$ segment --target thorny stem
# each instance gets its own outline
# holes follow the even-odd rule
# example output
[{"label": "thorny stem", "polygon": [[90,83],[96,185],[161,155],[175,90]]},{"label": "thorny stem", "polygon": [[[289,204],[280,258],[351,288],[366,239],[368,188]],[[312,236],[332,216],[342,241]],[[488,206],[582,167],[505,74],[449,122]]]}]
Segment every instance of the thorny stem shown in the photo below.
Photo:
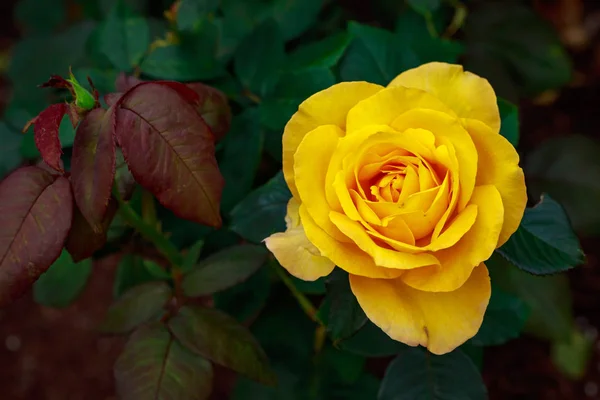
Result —
[{"label": "thorny stem", "polygon": [[147,240],[153,243],[156,247],[167,259],[171,265],[171,269],[179,269],[183,262],[183,257],[175,246],[160,232],[154,227],[146,223],[137,213],[121,196],[116,186],[113,189],[113,195],[119,204],[119,211],[125,220]]}]

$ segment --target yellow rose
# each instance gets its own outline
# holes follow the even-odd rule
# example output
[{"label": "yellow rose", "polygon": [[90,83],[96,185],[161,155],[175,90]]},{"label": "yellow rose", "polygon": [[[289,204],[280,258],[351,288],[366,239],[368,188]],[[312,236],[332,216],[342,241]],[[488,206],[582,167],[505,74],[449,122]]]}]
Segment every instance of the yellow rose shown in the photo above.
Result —
[{"label": "yellow rose", "polygon": [[448,353],[476,334],[481,325],[491,292],[489,275],[484,262],[518,229],[526,204],[526,189],[518,155],[513,146],[499,134],[500,118],[495,93],[486,80],[463,70],[461,66],[442,63],[430,63],[402,73],[386,87],[364,82],[341,82],[305,100],[286,126],[283,138],[283,173],[293,196],[288,205],[287,230],[266,238],[266,245],[282,265],[294,276],[309,281],[328,275],[336,265],[348,272],[352,291],[369,319],[394,339],[412,346],[423,345],[436,354]]}]

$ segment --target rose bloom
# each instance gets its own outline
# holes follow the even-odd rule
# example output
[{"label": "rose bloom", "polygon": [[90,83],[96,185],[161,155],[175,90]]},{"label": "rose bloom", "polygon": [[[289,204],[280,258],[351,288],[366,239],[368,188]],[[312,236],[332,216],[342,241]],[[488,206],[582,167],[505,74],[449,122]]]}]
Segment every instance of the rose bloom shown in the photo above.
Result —
[{"label": "rose bloom", "polygon": [[484,261],[515,232],[521,222],[527,199],[523,173],[516,150],[499,132],[500,119],[496,96],[488,81],[464,70],[461,66],[442,63],[430,63],[400,74],[386,87],[364,82],[344,82],[317,93],[302,103],[285,128],[283,139],[283,173],[293,196],[287,207],[287,231],[266,238],[266,245],[281,264],[294,276],[309,282],[327,275],[337,266],[349,273],[351,289],[368,318],[392,338],[412,346],[423,345],[436,355],[450,352],[476,334],[481,325],[491,294],[490,279]]}]

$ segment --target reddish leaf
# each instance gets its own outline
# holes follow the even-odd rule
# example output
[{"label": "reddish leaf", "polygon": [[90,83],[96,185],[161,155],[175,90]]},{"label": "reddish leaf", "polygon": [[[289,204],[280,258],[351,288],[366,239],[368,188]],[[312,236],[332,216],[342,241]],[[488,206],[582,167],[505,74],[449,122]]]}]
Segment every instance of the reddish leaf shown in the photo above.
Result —
[{"label": "reddish leaf", "polygon": [[122,72],[116,77],[115,86],[118,92],[126,92],[135,86],[145,81],[133,76],[129,76]]},{"label": "reddish leaf", "polygon": [[196,110],[168,85],[150,82],[138,85],[123,96],[118,104],[116,134],[125,158],[136,181],[153,193],[164,206],[170,209],[179,217],[218,228],[222,223],[219,211],[219,205],[224,182],[216,163],[213,135]]},{"label": "reddish leaf", "polygon": [[64,88],[70,90],[73,95],[75,94],[73,88],[72,84],[62,77],[58,75],[52,75],[50,79],[46,82],[40,85],[39,87],[44,88]]},{"label": "reddish leaf", "polygon": [[[39,160],[35,165],[40,168],[48,172],[53,175],[57,175],[58,173],[56,170],[48,166],[48,164],[43,160]],[[60,160],[59,165],[60,167],[64,169],[64,164],[62,160]]]},{"label": "reddish leaf", "polygon": [[51,174],[44,170],[34,166],[19,168],[0,183],[0,308],[25,292],[37,279],[59,256],[71,225],[73,210],[73,200],[69,181],[64,177]]},{"label": "reddish leaf", "polygon": [[68,106],[65,102],[51,105],[39,114],[32,122],[34,125],[34,133],[35,143],[43,159],[49,166],[62,173],[63,169],[60,165],[60,159],[62,152],[61,144],[59,138],[59,130],[60,124],[64,115],[68,110]]},{"label": "reddish leaf", "polygon": [[118,191],[123,199],[127,201],[132,197],[134,191],[136,186],[136,182],[126,162],[122,153],[121,149],[117,148],[116,157],[116,163],[115,184]]},{"label": "reddish leaf", "polygon": [[66,241],[65,247],[70,254],[75,263],[90,257],[104,246],[107,240],[107,231],[118,209],[118,203],[112,197],[109,201],[108,207],[100,226],[101,230],[95,231],[76,206],[74,212],[72,226]]},{"label": "reddish leaf", "polygon": [[196,108],[211,129],[217,141],[221,139],[229,130],[232,116],[230,108],[226,96],[219,90],[210,86],[199,83],[190,83],[185,85],[198,94],[199,98],[196,104]]},{"label": "reddish leaf", "polygon": [[105,95],[104,96],[104,100],[109,107],[111,107],[118,102],[121,97],[124,94],[119,92],[120,93],[109,93]]},{"label": "reddish leaf", "polygon": [[71,170],[71,179],[73,186],[75,201],[79,209],[95,231],[101,232],[103,220],[107,209],[115,174],[115,154],[116,148],[113,134],[115,121],[113,109],[108,111],[98,108],[90,111],[78,128],[73,147]]}]

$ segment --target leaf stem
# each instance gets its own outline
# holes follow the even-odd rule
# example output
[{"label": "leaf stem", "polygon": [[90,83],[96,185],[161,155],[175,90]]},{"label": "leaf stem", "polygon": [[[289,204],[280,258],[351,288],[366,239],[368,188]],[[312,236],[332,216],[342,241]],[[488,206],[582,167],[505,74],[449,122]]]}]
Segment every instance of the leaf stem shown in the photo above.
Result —
[{"label": "leaf stem", "polygon": [[121,196],[116,186],[113,189],[113,195],[119,203],[119,211],[125,220],[146,239],[153,243],[156,247],[167,259],[173,267],[178,268],[182,265],[183,257],[173,243],[154,227],[146,223],[137,213]]},{"label": "leaf stem", "polygon": [[298,290],[290,278],[284,270],[277,264],[272,262],[270,263],[277,274],[282,281],[288,288],[293,296],[295,298],[302,309],[312,321],[317,323],[322,326],[324,324],[320,320],[317,315],[317,310],[307,297],[303,293]]}]

